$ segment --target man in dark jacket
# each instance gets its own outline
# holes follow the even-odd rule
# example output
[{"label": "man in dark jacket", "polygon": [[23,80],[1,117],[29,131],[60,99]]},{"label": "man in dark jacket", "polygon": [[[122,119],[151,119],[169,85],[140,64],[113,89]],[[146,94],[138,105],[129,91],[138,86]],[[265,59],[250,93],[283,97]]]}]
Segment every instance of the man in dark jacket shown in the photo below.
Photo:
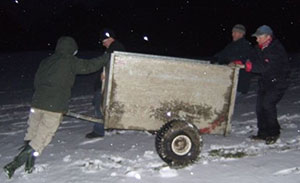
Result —
[{"label": "man in dark jacket", "polygon": [[[110,29],[103,29],[100,34],[100,39],[102,44],[106,49],[105,53],[110,54],[114,51],[125,51],[125,48],[122,43],[119,42],[116,38],[116,34]],[[97,118],[103,118],[103,115],[100,109],[100,107],[102,96],[102,81],[104,81],[105,77],[105,72],[103,68],[101,70],[96,73],[95,88],[94,86],[95,91],[93,100],[94,104],[95,114]],[[99,123],[95,123],[93,127],[93,131],[87,134],[86,133],[86,138],[95,138],[104,137],[105,133],[104,124]]]},{"label": "man in dark jacket", "polygon": [[[248,58],[250,53],[253,48],[251,47],[251,43],[245,39],[246,29],[243,25],[239,24],[236,24],[232,29],[232,42],[230,43],[222,50],[214,56],[213,62],[216,62],[220,64],[226,64],[226,65],[232,62],[232,61],[239,60],[245,63]],[[243,94],[247,93],[249,89],[251,76],[253,74],[245,72],[245,70],[240,70],[239,75],[239,79],[237,89],[237,91]]]},{"label": "man in dark jacket", "polygon": [[105,54],[97,58],[86,60],[77,58],[75,55],[78,49],[77,45],[74,39],[70,37],[61,37],[58,41],[56,46],[55,53],[41,62],[35,76],[34,85],[35,92],[34,93],[28,122],[29,126],[24,139],[25,144],[20,153],[15,157],[13,161],[5,166],[4,169],[10,179],[12,177],[16,169],[21,166],[26,162],[25,167],[25,171],[30,174],[33,170],[35,157],[41,154],[45,147],[50,143],[62,120],[63,115],[68,109],[68,101],[71,95],[71,89],[74,83],[77,74],[87,74],[98,71],[109,59],[109,55]]},{"label": "man in dark jacket", "polygon": [[285,91],[288,86],[288,78],[290,70],[289,65],[287,53],[282,45],[278,40],[274,38],[272,29],[268,25],[264,25],[259,27],[253,35],[258,43],[255,52],[256,52],[251,59],[251,61],[247,61],[245,65],[246,67],[246,71],[260,74],[259,85],[257,94],[257,99],[256,110],[258,131],[257,135],[251,136],[251,139],[258,140],[265,140],[267,144],[272,144],[276,142],[279,137],[280,133],[280,126],[277,119],[277,110],[276,106],[283,96]]}]

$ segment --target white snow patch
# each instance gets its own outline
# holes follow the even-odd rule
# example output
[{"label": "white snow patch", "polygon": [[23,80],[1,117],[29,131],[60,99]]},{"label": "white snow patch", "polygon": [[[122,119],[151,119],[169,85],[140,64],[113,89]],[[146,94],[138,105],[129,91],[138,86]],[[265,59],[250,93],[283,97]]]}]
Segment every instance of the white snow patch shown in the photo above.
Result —
[{"label": "white snow patch", "polygon": [[178,176],[177,170],[173,169],[172,169],[169,167],[162,167],[164,168],[160,169],[159,173],[161,177],[168,178],[174,177]]},{"label": "white snow patch", "polygon": [[68,155],[64,157],[63,160],[65,162],[71,162],[72,161],[71,156],[72,155]]},{"label": "white snow patch", "polygon": [[137,171],[130,171],[126,173],[127,178],[128,177],[132,177],[135,178],[139,180],[142,178],[139,172]]},{"label": "white snow patch", "polygon": [[116,172],[112,172],[110,175],[110,176],[115,177],[117,176],[117,173]]},{"label": "white snow patch", "polygon": [[246,117],[247,116],[255,115],[255,112],[247,112],[249,113],[245,113],[240,116]]},{"label": "white snow patch", "polygon": [[279,115],[278,120],[283,121],[291,121],[296,119],[300,119],[300,114],[295,114],[291,115],[289,114],[285,114],[280,116]]},{"label": "white snow patch", "polygon": [[104,139],[105,138],[97,138],[95,139],[90,140],[86,141],[85,141],[79,144],[79,145],[83,145],[95,143]]},{"label": "white snow patch", "polygon": [[36,164],[34,168],[34,169],[33,173],[37,173],[44,172],[49,166],[49,164]]},{"label": "white snow patch", "polygon": [[300,174],[300,167],[292,167],[294,168],[284,169],[274,173],[273,175],[277,176],[282,175],[296,174]]},{"label": "white snow patch", "polygon": [[23,130],[16,130],[18,131],[8,132],[4,132],[0,133],[0,135],[8,135],[13,136],[19,133],[23,133],[25,131]]},{"label": "white snow patch", "polygon": [[154,151],[145,151],[144,156],[146,158],[152,159],[154,155]]}]

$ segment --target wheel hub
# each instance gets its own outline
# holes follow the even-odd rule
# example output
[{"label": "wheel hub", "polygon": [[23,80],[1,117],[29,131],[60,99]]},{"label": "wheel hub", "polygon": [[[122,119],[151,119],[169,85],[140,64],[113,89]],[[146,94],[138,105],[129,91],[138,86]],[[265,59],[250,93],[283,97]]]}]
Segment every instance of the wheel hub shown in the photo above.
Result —
[{"label": "wheel hub", "polygon": [[177,155],[181,156],[185,155],[190,151],[192,147],[192,143],[190,138],[188,136],[184,135],[180,135],[176,137],[175,137],[172,142],[171,147],[173,152]]}]

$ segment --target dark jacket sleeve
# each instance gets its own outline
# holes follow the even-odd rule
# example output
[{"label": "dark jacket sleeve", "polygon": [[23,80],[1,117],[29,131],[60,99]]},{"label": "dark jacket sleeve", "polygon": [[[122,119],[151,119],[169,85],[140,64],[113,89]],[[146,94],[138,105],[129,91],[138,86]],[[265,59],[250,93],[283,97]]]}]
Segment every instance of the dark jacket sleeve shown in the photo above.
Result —
[{"label": "dark jacket sleeve", "polygon": [[252,61],[251,59],[252,65],[252,71],[250,71],[254,73],[258,73],[261,75],[260,82],[261,82],[263,87],[266,88],[272,89],[275,87],[284,89],[288,87],[288,80],[290,68],[289,66],[288,57],[286,52],[282,45],[278,41],[274,41],[271,45],[263,50],[257,49],[256,59]]},{"label": "dark jacket sleeve", "polygon": [[[117,40],[115,40],[106,51],[107,54],[111,54],[114,51],[125,51],[125,49],[124,45]],[[94,89],[95,91],[100,90],[102,86],[101,75],[103,71],[103,69],[101,69],[96,73],[95,77],[96,76],[94,85]]]},{"label": "dark jacket sleeve", "polygon": [[228,64],[233,61],[238,60],[242,61],[244,64],[249,57],[249,54],[253,48],[251,46],[250,42],[249,42],[244,38],[241,39],[237,41],[233,42],[232,42],[225,47],[224,49],[219,52],[214,56],[216,60],[219,64]]},{"label": "dark jacket sleeve", "polygon": [[278,43],[273,43],[275,44],[269,47],[271,48],[267,48],[263,51],[262,51],[257,48],[257,52],[253,61],[251,60],[253,63],[252,68],[252,72],[256,73],[260,73],[266,75],[266,76],[271,78],[276,77],[280,77],[280,75],[285,73],[286,68],[288,64],[288,58],[286,53],[283,47]]},{"label": "dark jacket sleeve", "polygon": [[92,73],[97,71],[102,67],[109,61],[110,55],[111,54],[103,54],[103,55],[96,58],[90,59],[82,59],[75,57],[74,60],[72,67],[72,71],[76,74],[87,74]]},{"label": "dark jacket sleeve", "polygon": [[224,49],[217,53],[213,56],[214,58],[214,62],[218,63],[219,64],[224,64],[229,63],[229,61],[226,54],[227,53],[226,49],[227,51],[228,44]]}]

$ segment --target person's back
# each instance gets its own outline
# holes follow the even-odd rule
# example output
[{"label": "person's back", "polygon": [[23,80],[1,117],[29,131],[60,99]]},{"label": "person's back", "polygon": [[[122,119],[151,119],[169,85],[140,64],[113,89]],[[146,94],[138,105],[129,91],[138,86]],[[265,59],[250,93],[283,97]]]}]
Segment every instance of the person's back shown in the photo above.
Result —
[{"label": "person's back", "polygon": [[74,54],[78,48],[74,40],[67,37],[64,37],[59,40],[54,54],[42,61],[35,76],[34,86],[35,90],[32,102],[32,106],[38,108],[46,110],[55,111],[63,111],[66,107],[67,101],[71,94],[71,88],[74,84],[75,78],[76,73],[72,70],[72,62],[74,62]]},{"label": "person's back", "polygon": [[77,58],[75,55],[77,53],[78,47],[74,39],[70,37],[61,37],[58,41],[56,46],[55,53],[51,56],[45,59],[41,62],[39,67],[36,73],[34,83],[34,87],[35,91],[32,102],[32,106],[40,109],[47,110],[54,112],[66,112],[68,100],[71,95],[71,89],[74,83],[77,74],[86,74],[97,71],[101,63],[97,61],[97,58],[89,60],[89,61],[82,59]]}]

